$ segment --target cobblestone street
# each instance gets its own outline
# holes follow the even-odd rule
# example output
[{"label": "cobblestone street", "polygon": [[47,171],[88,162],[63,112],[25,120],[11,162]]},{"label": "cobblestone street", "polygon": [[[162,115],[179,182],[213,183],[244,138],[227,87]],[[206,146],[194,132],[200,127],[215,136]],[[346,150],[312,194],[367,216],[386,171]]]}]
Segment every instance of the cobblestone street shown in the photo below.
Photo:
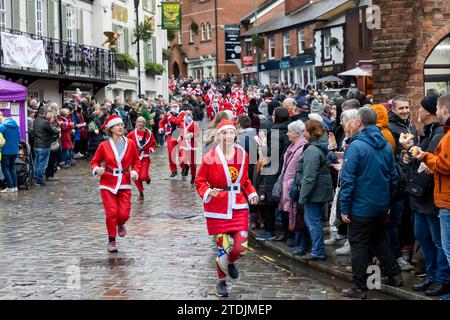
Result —
[{"label": "cobblestone street", "polygon": [[[133,189],[133,201],[131,219],[127,224],[128,234],[126,238],[118,238],[119,253],[109,255],[106,250],[107,240],[103,209],[97,187],[98,179],[91,176],[87,161],[81,161],[79,167],[57,172],[56,176],[61,180],[27,191],[21,190],[18,195],[1,195],[0,203],[0,299],[216,299],[212,292],[216,280],[214,257],[216,253],[212,238],[207,235],[201,202],[188,180],[182,181],[180,177],[169,180],[165,149],[158,149],[152,164],[152,183],[145,191],[145,202],[138,203],[136,189]],[[236,264],[241,272],[238,280],[228,282],[232,299],[340,299],[339,290],[342,286],[331,281],[330,277],[319,273],[311,277],[310,270],[300,270],[296,267],[290,268],[278,262],[277,256],[253,245],[249,254]],[[373,293],[372,298],[379,297]]]}]

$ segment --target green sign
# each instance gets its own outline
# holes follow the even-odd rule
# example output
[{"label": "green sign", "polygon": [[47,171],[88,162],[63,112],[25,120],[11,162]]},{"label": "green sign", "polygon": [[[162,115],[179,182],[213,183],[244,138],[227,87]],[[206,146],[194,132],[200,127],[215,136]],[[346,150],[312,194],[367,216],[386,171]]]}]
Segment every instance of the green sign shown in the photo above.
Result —
[{"label": "green sign", "polygon": [[161,3],[162,11],[162,29],[171,30],[181,30],[181,23],[182,19],[181,10],[181,3],[179,2],[163,2]]}]

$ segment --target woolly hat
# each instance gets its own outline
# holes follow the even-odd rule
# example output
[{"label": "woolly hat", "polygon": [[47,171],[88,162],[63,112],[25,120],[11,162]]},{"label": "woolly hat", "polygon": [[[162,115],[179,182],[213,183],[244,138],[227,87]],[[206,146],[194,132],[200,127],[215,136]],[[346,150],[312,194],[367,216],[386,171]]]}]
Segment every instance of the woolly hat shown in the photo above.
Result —
[{"label": "woolly hat", "polygon": [[422,108],[423,108],[431,114],[436,115],[437,107],[437,98],[433,96],[429,96],[431,97],[426,97],[422,99],[421,104]]},{"label": "woolly hat", "polygon": [[311,113],[320,113],[324,111],[324,107],[323,106],[318,100],[314,99],[311,104]]},{"label": "woolly hat", "polygon": [[110,128],[121,123],[123,124],[123,122],[122,118],[116,115],[111,115],[102,126],[101,129],[106,128]]},{"label": "woolly hat", "polygon": [[237,131],[235,126],[233,122],[234,121],[228,120],[222,120],[218,125],[217,129],[216,134],[217,135],[221,132],[227,129],[233,129],[237,135]]}]

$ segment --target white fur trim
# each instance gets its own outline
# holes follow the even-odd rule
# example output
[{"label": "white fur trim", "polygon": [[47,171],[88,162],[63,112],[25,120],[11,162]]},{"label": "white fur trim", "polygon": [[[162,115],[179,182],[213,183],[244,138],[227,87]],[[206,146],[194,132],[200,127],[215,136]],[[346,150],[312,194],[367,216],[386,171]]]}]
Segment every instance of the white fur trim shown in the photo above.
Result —
[{"label": "white fur trim", "polygon": [[212,197],[208,194],[213,190],[209,188],[205,193],[203,197],[204,204],[205,203],[209,203]]},{"label": "white fur trim", "polygon": [[237,131],[235,127],[236,126],[230,125],[226,125],[224,126],[223,126],[217,130],[216,135],[217,135],[221,132],[227,129],[233,129],[237,135]]},{"label": "white fur trim", "polygon": [[257,197],[259,199],[258,195],[255,191],[253,194],[252,192],[249,196],[248,194],[248,201],[250,202],[253,197]]},{"label": "white fur trim", "polygon": [[123,125],[123,120],[119,117],[120,118],[116,118],[109,121],[106,126],[108,128],[110,128],[116,125],[122,123]]},{"label": "white fur trim", "polygon": [[97,169],[101,168],[97,166],[92,170],[92,173],[95,177],[97,174]]}]

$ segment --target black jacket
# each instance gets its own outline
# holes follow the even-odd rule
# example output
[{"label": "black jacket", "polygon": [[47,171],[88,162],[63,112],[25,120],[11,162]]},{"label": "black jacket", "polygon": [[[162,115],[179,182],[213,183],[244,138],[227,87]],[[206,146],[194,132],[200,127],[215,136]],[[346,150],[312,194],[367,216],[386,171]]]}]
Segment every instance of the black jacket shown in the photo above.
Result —
[{"label": "black jacket", "polygon": [[[400,143],[399,142],[400,135],[403,133],[410,133],[417,137],[417,132],[416,128],[412,122],[411,123],[411,119],[409,119],[405,121],[401,119],[401,118],[391,111],[389,113],[389,125],[388,127],[392,134],[394,138],[396,145],[396,153],[398,156],[403,149]],[[417,142],[417,139],[415,139],[415,142]]]},{"label": "black jacket", "polygon": [[34,121],[33,130],[34,148],[49,148],[54,140],[53,137],[59,133],[56,128],[52,127],[47,119],[39,115]]},{"label": "black jacket", "polygon": [[[267,198],[267,202],[271,203],[275,203],[272,194],[273,187],[281,173],[283,165],[284,155],[286,151],[290,144],[289,138],[287,136],[289,121],[274,124],[267,132],[267,142],[268,146],[267,155],[271,161],[264,166],[267,170],[266,174],[264,176],[265,193]],[[278,151],[278,154],[276,154],[275,147]],[[278,141],[277,145],[273,142]]]},{"label": "black jacket", "polygon": [[[434,204],[434,198],[433,194],[434,186],[434,176],[424,173],[426,172],[418,173],[417,171],[420,165],[420,161],[414,159],[412,163],[409,167],[409,170],[407,186],[408,187],[414,188],[421,191],[418,192],[423,194],[418,196],[413,193],[409,193],[410,197],[409,197],[412,210],[424,214],[437,214],[438,212]],[[437,146],[444,135],[444,129],[437,121],[424,127],[423,129],[424,135],[420,137],[420,141],[419,145],[423,151],[427,151],[433,154]],[[407,191],[410,188],[406,188]]]}]

